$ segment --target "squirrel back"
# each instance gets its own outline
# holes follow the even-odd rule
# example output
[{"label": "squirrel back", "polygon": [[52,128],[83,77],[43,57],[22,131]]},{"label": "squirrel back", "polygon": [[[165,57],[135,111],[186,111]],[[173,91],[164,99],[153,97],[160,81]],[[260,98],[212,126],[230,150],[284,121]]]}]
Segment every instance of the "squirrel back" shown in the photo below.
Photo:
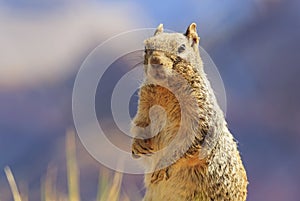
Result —
[{"label": "squirrel back", "polygon": [[133,122],[132,129],[134,136],[132,147],[133,157],[142,157],[145,163],[146,172],[145,177],[146,194],[143,201],[192,200],[199,200],[203,201],[210,200],[219,201],[229,200],[242,201],[246,200],[248,182],[245,170],[240,157],[236,142],[227,127],[226,121],[203,69],[203,64],[199,52],[199,39],[196,29],[196,24],[192,23],[188,28],[185,34],[175,33],[164,33],[162,24],[158,27],[153,37],[145,40],[145,56],[144,61],[145,79],[140,89],[138,110]]}]

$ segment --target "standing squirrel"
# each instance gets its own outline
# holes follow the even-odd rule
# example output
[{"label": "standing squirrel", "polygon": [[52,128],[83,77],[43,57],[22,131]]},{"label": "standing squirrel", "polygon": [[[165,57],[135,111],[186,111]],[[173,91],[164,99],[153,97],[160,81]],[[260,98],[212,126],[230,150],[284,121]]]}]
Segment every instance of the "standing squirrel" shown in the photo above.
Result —
[{"label": "standing squirrel", "polygon": [[146,171],[145,176],[145,182],[146,192],[143,201],[245,201],[247,196],[247,176],[237,146],[236,142],[228,129],[227,124],[205,73],[199,51],[199,39],[196,29],[196,24],[192,23],[187,29],[186,34],[176,33],[164,33],[162,23],[158,26],[153,37],[148,38],[145,42],[144,64],[145,78],[139,90],[139,101],[137,113],[133,121],[131,131],[134,136],[132,144],[132,156],[143,160]]}]

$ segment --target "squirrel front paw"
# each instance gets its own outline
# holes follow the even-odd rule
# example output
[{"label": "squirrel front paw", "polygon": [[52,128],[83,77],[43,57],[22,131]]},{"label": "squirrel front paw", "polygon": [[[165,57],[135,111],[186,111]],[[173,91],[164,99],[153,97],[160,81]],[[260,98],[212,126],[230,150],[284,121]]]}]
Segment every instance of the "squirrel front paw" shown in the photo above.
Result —
[{"label": "squirrel front paw", "polygon": [[153,152],[153,148],[152,144],[151,139],[144,139],[134,138],[132,145],[132,154],[133,158],[138,158],[142,155],[150,156]]},{"label": "squirrel front paw", "polygon": [[164,169],[156,170],[156,171],[152,173],[151,179],[151,183],[153,184],[157,184],[158,183],[164,179],[168,180],[170,176],[169,173],[168,168],[162,168]]},{"label": "squirrel front paw", "polygon": [[138,158],[143,155],[149,156],[150,155],[153,153],[153,147],[152,140],[150,134],[150,128],[147,123],[143,123],[145,124],[139,123],[137,127],[137,125],[132,126],[131,131],[132,135],[136,138],[133,139],[132,148],[132,157],[134,158]]}]

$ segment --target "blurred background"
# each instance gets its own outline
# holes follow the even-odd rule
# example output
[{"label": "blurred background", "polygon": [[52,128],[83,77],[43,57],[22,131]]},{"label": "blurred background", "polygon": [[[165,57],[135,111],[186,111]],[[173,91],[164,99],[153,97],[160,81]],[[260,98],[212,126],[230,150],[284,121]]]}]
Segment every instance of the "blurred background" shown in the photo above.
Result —
[{"label": "blurred background", "polygon": [[[240,149],[249,177],[249,201],[299,201],[300,177],[300,54],[300,0],[235,0],[219,1],[203,0],[199,1],[193,0],[179,2],[169,1],[148,1],[54,0],[0,0],[0,197],[1,201],[12,200],[11,191],[3,170],[6,165],[11,167],[20,190],[29,194],[29,200],[40,200],[41,184],[49,168],[57,169],[57,177],[56,186],[62,194],[67,192],[65,145],[66,130],[73,127],[72,110],[72,90],[76,74],[81,64],[91,50],[110,37],[125,31],[140,28],[154,28],[161,22],[168,29],[183,33],[191,22],[197,22],[201,46],[209,53],[219,70],[224,82],[227,98],[227,119],[230,129],[238,140]],[[104,167],[92,158],[77,139],[77,155],[80,174],[81,196],[82,200],[96,200],[99,169]],[[128,175],[124,174],[121,191],[125,191],[131,200],[138,200],[144,192],[142,175]]]}]

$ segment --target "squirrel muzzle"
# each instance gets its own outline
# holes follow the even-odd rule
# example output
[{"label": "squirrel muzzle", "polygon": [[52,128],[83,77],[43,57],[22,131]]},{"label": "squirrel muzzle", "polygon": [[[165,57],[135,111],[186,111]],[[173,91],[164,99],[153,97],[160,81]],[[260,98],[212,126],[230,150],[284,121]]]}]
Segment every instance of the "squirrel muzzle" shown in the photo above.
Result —
[{"label": "squirrel muzzle", "polygon": [[171,68],[172,68],[173,62],[161,51],[152,51],[150,55],[148,56],[147,67],[147,76],[149,76],[153,79],[158,81],[165,80],[167,77]]}]

